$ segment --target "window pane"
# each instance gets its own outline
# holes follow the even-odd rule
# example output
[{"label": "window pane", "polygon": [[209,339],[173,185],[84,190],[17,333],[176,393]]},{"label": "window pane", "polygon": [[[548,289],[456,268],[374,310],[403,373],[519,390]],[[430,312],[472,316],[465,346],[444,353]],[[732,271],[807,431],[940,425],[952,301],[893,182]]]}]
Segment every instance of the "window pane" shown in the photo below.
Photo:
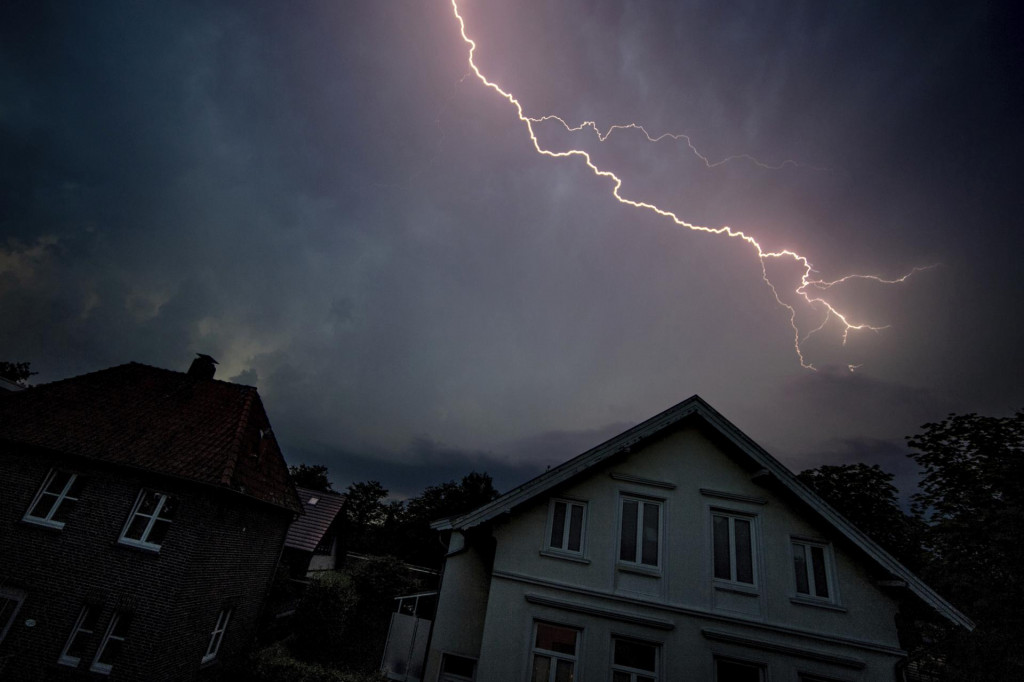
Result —
[{"label": "window pane", "polygon": [[644,504],[643,533],[642,555],[641,562],[648,565],[657,566],[658,562],[659,518],[659,506],[655,504]]},{"label": "window pane", "polygon": [[625,500],[622,505],[622,524],[620,542],[620,560],[632,562],[636,562],[637,538],[637,525],[638,503],[634,501]]},{"label": "window pane", "polygon": [[729,537],[729,518],[717,515],[713,517],[713,545],[714,567],[714,577],[722,579],[731,579],[730,562]]},{"label": "window pane", "polygon": [[653,672],[656,670],[656,647],[651,644],[622,639],[615,639],[614,664],[631,668]]},{"label": "window pane", "polygon": [[815,593],[817,597],[829,598],[824,552],[823,547],[813,546],[811,548],[812,565],[815,585]]},{"label": "window pane", "polygon": [[565,502],[556,502],[554,505],[550,542],[550,546],[556,548],[563,548],[563,542],[566,506]]},{"label": "window pane", "polygon": [[117,659],[123,647],[123,641],[112,636],[107,642],[103,650],[97,658],[97,662],[106,665],[112,665]]},{"label": "window pane", "polygon": [[80,497],[81,492],[83,485],[83,481],[82,477],[76,475],[67,494],[70,497],[77,499]]},{"label": "window pane", "polygon": [[753,570],[751,536],[751,525],[749,521],[740,519],[734,519],[736,562],[736,581],[746,583],[753,584]]},{"label": "window pane", "polygon": [[158,519],[154,521],[152,528],[146,540],[146,542],[159,545],[163,542],[171,523],[161,520],[158,516]]},{"label": "window pane", "polygon": [[571,505],[571,515],[567,550],[579,552],[581,550],[583,513],[584,509],[582,505]]},{"label": "window pane", "polygon": [[806,561],[806,550],[804,545],[794,543],[792,546],[797,592],[801,594],[810,594]]},{"label": "window pane", "polygon": [[57,499],[57,497],[47,493],[43,493],[40,497],[36,504],[29,513],[29,516],[36,517],[42,519],[50,518],[48,517]]},{"label": "window pane", "polygon": [[534,654],[533,668],[531,682],[549,682],[549,674],[551,661],[550,657]]},{"label": "window pane", "polygon": [[570,628],[561,627],[547,624],[538,623],[535,648],[574,655],[576,651],[576,645],[577,631]]},{"label": "window pane", "polygon": [[556,660],[556,669],[555,682],[573,682],[574,678],[574,663],[569,661],[561,660]]},{"label": "window pane", "polygon": [[177,502],[175,498],[167,496],[164,496],[165,500],[163,505],[159,514],[159,518],[170,520],[174,518],[177,506]]},{"label": "window pane", "polygon": [[149,491],[144,491],[137,512],[148,515],[152,515],[156,507],[159,495]]},{"label": "window pane", "polygon": [[142,540],[144,533],[149,522],[149,518],[144,516],[134,515],[124,535],[124,537],[135,540]]},{"label": "window pane", "polygon": [[621,672],[613,672],[613,682],[631,682],[630,675],[627,673]]},{"label": "window pane", "polygon": [[59,471],[55,471],[54,474],[46,488],[46,492],[49,492],[55,495],[58,495],[62,493],[70,478],[71,474],[67,472]]},{"label": "window pane", "polygon": [[51,519],[64,524],[69,518],[72,507],[73,509],[74,501],[67,498],[63,498],[52,513]]},{"label": "window pane", "polygon": [[112,633],[112,636],[123,638],[127,636],[129,627],[131,622],[131,613],[120,613],[117,617]]}]

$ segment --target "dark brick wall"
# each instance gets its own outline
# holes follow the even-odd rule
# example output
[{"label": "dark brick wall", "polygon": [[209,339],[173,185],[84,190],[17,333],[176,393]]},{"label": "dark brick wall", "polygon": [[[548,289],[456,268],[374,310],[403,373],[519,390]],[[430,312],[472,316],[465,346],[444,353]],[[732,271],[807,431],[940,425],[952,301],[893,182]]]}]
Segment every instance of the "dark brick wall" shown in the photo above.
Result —
[{"label": "dark brick wall", "polygon": [[[0,444],[0,584],[23,589],[29,594],[0,648],[0,680],[52,679],[177,680],[216,678],[224,663],[251,643],[259,610],[273,575],[291,514],[235,493],[79,459],[7,449]],[[158,553],[120,545],[117,540],[139,492],[143,486],[172,495],[179,501],[176,516]],[[81,496],[62,531],[42,527],[20,520],[51,467],[78,473],[84,480]],[[130,611],[132,619],[123,653],[108,677],[86,672],[114,610]],[[77,670],[56,663],[84,603],[102,609],[97,629]],[[219,613],[226,606],[234,609],[216,663],[199,666]]]}]

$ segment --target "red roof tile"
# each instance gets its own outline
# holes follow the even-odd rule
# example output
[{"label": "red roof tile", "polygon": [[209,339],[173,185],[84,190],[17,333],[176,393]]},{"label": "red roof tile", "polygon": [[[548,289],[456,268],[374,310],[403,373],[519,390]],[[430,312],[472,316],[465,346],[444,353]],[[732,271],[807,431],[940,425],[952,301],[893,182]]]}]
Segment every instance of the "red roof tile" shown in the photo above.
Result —
[{"label": "red roof tile", "polygon": [[325,493],[297,486],[297,491],[304,508],[304,514],[294,521],[288,530],[284,546],[305,551],[313,551],[331,526],[342,507],[346,499],[345,495],[333,493]]},{"label": "red roof tile", "polygon": [[296,512],[302,510],[288,476],[287,468],[256,388],[210,379],[204,379],[136,363],[130,363],[0,396],[0,439],[173,476],[229,489]]}]

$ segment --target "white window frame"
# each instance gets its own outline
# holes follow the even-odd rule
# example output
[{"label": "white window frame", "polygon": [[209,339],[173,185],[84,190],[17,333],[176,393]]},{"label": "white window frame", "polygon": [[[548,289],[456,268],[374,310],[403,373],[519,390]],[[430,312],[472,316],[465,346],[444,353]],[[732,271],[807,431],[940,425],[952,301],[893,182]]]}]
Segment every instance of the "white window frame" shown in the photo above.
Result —
[{"label": "white window frame", "polygon": [[[53,519],[60,507],[67,502],[77,502],[79,498],[71,496],[70,492],[79,475],[63,470],[51,468],[22,518],[23,521],[56,529],[63,529],[66,522],[58,521]],[[36,516],[31,513],[44,496],[55,497],[55,501],[45,516]],[[69,479],[58,494],[46,490],[58,473],[69,473]]]},{"label": "white window frame", "polygon": [[[645,497],[627,493],[621,493],[619,497],[619,517],[618,532],[616,544],[616,555],[617,563],[621,566],[655,572],[660,572],[663,562],[665,527],[665,506],[663,500]],[[658,513],[657,564],[642,563],[643,550],[643,522],[645,505],[653,505],[657,507]],[[625,505],[628,501],[637,503],[637,514],[633,520],[636,524],[636,545],[633,560],[622,558],[622,535],[623,527],[626,521]]]},{"label": "white window frame", "polygon": [[20,589],[0,586],[0,601],[6,601],[15,603],[5,622],[0,622],[0,642],[2,642],[16,618],[27,595],[25,591]]},{"label": "white window frame", "polygon": [[[576,627],[544,621],[535,621],[531,641],[531,653],[528,671],[531,681],[534,667],[534,662],[539,655],[552,660],[548,672],[548,682],[556,682],[557,661],[567,661],[572,663],[573,677],[576,678],[582,634],[582,629]],[[537,646],[537,635],[541,625],[575,631],[576,635],[574,654],[570,654],[544,649]]]},{"label": "white window frame", "polygon": [[[759,517],[755,514],[751,514],[716,508],[710,508],[711,574],[715,583],[754,590],[758,588],[760,576],[759,565]],[[736,520],[749,522],[750,534],[750,550],[752,582],[746,582],[738,579],[735,525]],[[715,517],[725,517],[728,521],[729,578],[718,577],[715,572],[715,525],[714,521]]]},{"label": "white window frame", "polygon": [[[838,591],[832,547],[829,543],[793,536],[790,542],[790,557],[795,559],[794,552],[796,547],[803,547],[808,592],[799,592],[795,561],[793,565],[793,586],[795,599],[814,601],[826,604],[838,604]],[[820,596],[816,594],[817,583],[814,573],[812,547],[822,550],[823,571],[825,576],[827,596]]]},{"label": "white window frame", "polygon": [[[549,511],[545,534],[544,546],[547,551],[566,555],[582,557],[585,552],[588,504],[584,501],[561,498],[551,498],[549,505]],[[582,510],[581,515],[579,546],[578,550],[569,549],[569,544],[571,537],[571,527],[572,511],[575,506]],[[560,547],[552,544],[552,534],[555,526],[556,508],[559,503],[565,504],[561,543]]]},{"label": "white window frame", "polygon": [[96,652],[90,667],[90,671],[106,675],[110,674],[113,668],[114,663],[101,663],[100,659],[104,653],[110,641],[126,642],[127,634],[121,635],[115,634],[115,630],[117,626],[125,616],[125,614],[115,612],[111,618],[100,645]]},{"label": "white window frame", "polygon": [[87,620],[95,607],[84,605],[80,611],[79,615],[58,659],[58,663],[65,666],[76,667],[80,664],[81,658],[77,656],[70,655],[70,651],[75,641],[80,635],[89,636],[94,634],[94,630],[85,627]]},{"label": "white window frame", "polygon": [[[613,636],[612,641],[612,663],[611,667],[613,681],[616,673],[622,673],[630,675],[629,682],[637,682],[641,678],[653,679],[656,682],[660,681],[660,662],[661,648],[659,644],[624,636]],[[618,641],[627,641],[632,643],[650,647],[654,649],[654,662],[655,668],[653,671],[630,667],[625,665],[617,664],[615,661],[616,646]]]},{"label": "white window frame", "polygon": [[201,659],[201,663],[207,663],[217,658],[222,641],[232,613],[232,608],[224,608],[219,612],[216,624],[212,632],[206,652]]},{"label": "white window frame", "polygon": [[[157,551],[161,549],[161,544],[147,541],[157,520],[173,524],[173,519],[160,518],[160,514],[163,510],[167,502],[172,496],[168,494],[146,488],[142,488],[138,495],[126,522],[123,527],[118,540],[122,544]],[[126,534],[137,516],[148,518],[148,522],[139,539],[129,538]],[[143,501],[149,493],[158,497],[157,503],[151,515],[139,511]]]}]

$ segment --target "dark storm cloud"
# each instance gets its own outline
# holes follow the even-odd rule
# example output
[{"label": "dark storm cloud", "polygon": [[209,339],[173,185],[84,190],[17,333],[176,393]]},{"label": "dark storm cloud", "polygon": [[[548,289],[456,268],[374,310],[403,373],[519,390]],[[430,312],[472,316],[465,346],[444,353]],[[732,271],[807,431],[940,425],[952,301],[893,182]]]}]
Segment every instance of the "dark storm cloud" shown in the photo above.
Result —
[{"label": "dark storm cloud", "polygon": [[[697,392],[790,464],[811,457],[896,457],[883,446],[952,410],[1007,412],[1024,403],[1024,391],[1009,368],[1020,365],[1024,326],[1017,321],[1022,90],[1019,25],[1001,3],[582,2],[483,3],[461,3],[482,65],[495,80],[522,97],[528,112],[610,124],[640,119],[657,132],[687,132],[710,161],[745,152],[784,168],[772,172],[743,159],[710,169],[681,142],[652,145],[626,132],[590,146],[596,158],[623,171],[626,195],[664,203],[690,221],[745,229],[772,247],[805,251],[826,279],[859,270],[892,277],[920,264],[944,263],[896,288],[859,283],[834,292],[856,317],[889,329],[851,334],[845,347],[833,327],[804,342],[823,372],[800,370],[786,313],[765,286],[753,251],[741,243],[692,233],[610,201],[609,185],[578,163],[538,158],[508,103],[466,75],[466,50],[446,2],[172,3],[5,3],[0,9],[0,360],[31,360],[41,382],[132,360],[183,370],[197,350],[220,360],[220,376],[258,385],[289,458],[329,464],[338,484],[377,477],[399,492],[485,468],[506,488]],[[820,309],[800,310],[805,332],[820,322]],[[552,145],[570,141],[546,127]],[[857,374],[826,368],[863,365]]]}]

